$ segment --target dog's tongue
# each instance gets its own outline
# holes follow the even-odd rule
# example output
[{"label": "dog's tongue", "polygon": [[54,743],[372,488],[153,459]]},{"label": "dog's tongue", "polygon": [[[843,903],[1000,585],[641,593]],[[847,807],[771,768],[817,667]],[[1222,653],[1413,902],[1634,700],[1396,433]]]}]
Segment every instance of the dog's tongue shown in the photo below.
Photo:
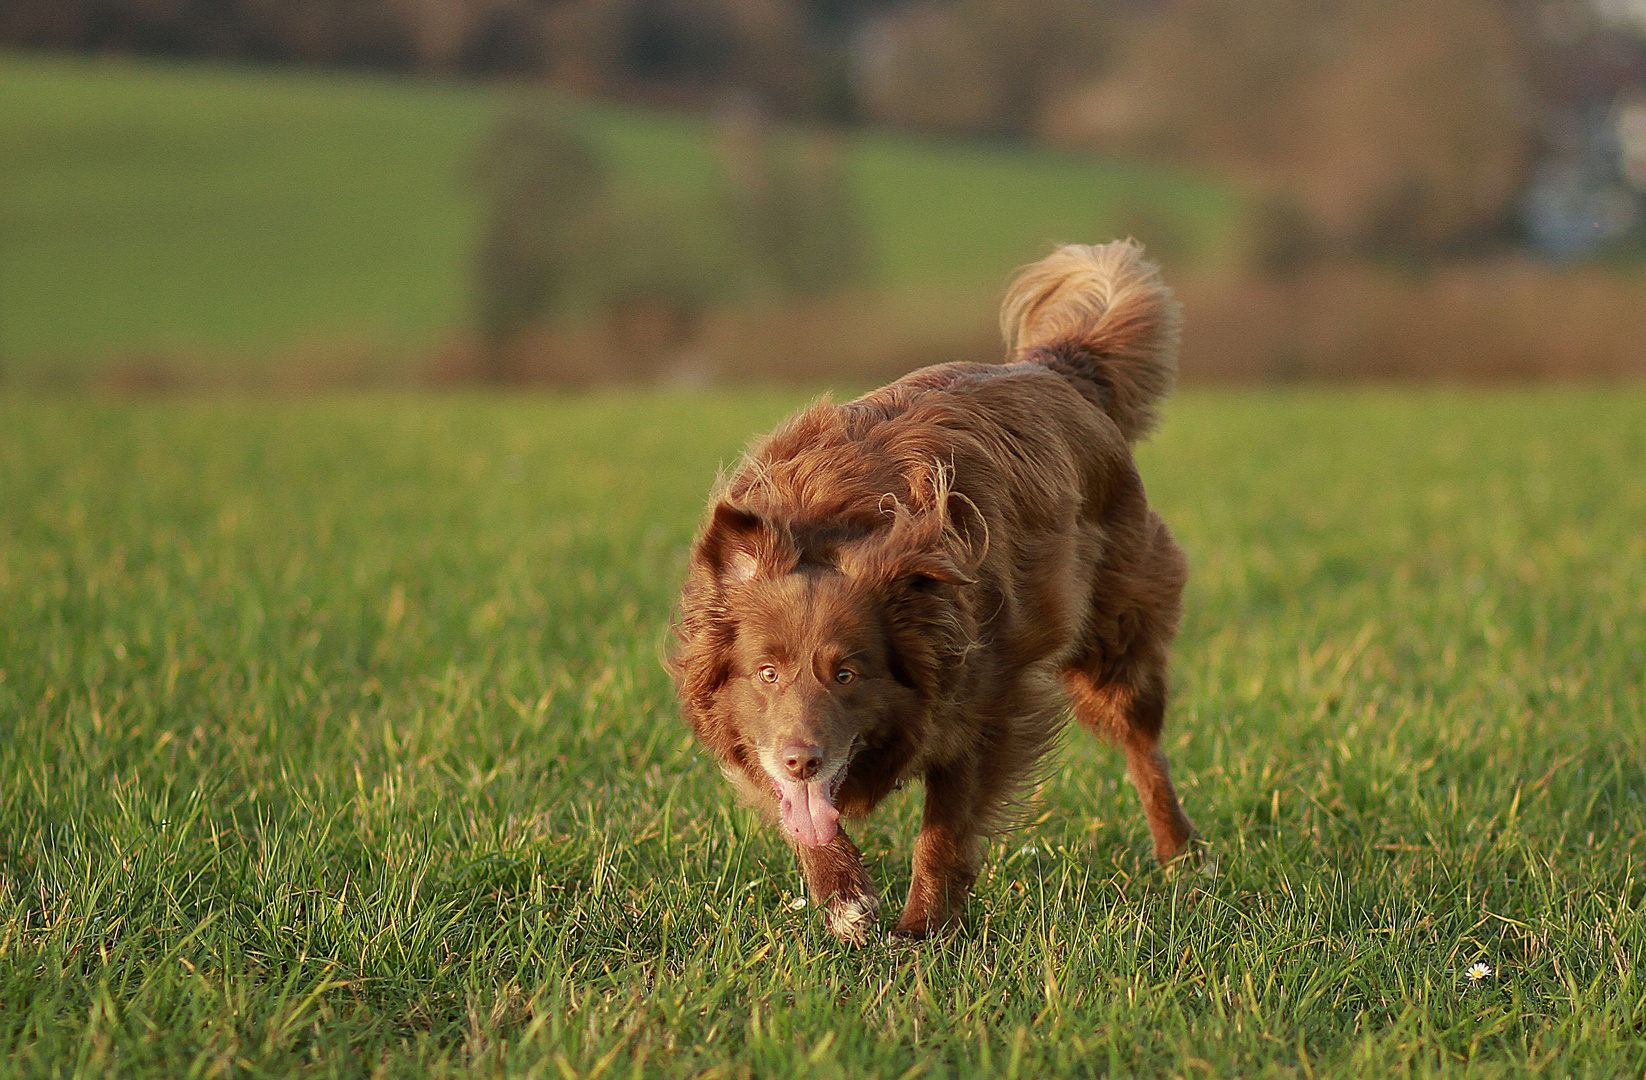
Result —
[{"label": "dog's tongue", "polygon": [[782,823],[786,830],[801,843],[811,848],[828,844],[836,836],[839,813],[831,801],[824,784],[776,781],[780,796],[780,812]]}]

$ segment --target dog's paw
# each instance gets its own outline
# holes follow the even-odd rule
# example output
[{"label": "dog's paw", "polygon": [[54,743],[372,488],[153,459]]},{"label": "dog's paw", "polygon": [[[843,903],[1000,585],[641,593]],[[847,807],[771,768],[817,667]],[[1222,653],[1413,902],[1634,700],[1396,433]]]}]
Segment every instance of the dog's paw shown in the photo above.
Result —
[{"label": "dog's paw", "polygon": [[879,903],[878,897],[872,894],[859,894],[849,895],[837,894],[824,905],[825,926],[833,936],[845,943],[858,946],[866,944],[874,924]]},{"label": "dog's paw", "polygon": [[1165,878],[1171,882],[1174,892],[1183,897],[1188,907],[1192,908],[1208,894],[1220,872],[1220,863],[1216,851],[1205,841],[1195,839],[1173,860],[1164,869]]},{"label": "dog's paw", "polygon": [[1190,874],[1207,877],[1216,877],[1220,867],[1217,855],[1210,843],[1196,836],[1190,840],[1174,855],[1166,859],[1162,864],[1169,876],[1185,875]]}]

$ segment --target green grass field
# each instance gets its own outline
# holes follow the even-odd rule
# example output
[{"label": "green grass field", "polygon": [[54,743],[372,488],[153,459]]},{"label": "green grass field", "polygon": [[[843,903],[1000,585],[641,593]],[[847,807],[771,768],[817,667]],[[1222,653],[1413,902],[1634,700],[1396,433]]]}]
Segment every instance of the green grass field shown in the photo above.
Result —
[{"label": "green grass field", "polygon": [[[402,79],[0,54],[0,362],[22,373],[48,366],[69,369],[144,354],[220,363],[254,361],[287,351],[377,350],[402,357],[463,329],[469,321],[469,262],[480,213],[467,178],[475,149],[513,93],[507,89]],[[853,138],[850,154],[874,246],[879,288],[890,293],[992,286],[1055,240],[1092,239],[1169,219],[1190,257],[1229,243],[1237,213],[1235,198],[1223,187],[1138,165],[1094,162],[1025,148],[912,140],[871,134]],[[683,116],[602,107],[593,114],[623,183],[636,189],[706,190],[713,169],[705,123]]]},{"label": "green grass field", "polygon": [[[1073,1076],[1641,1076],[1646,1062],[1646,443],[1646,393],[1629,391],[1182,394],[1142,461],[1156,503],[1178,531],[1194,565],[1168,741],[1186,806],[1216,853],[1217,873],[1166,876],[1149,862],[1146,831],[1115,754],[1075,736],[1061,749],[1031,826],[994,846],[962,932],[919,949],[836,946],[813,911],[790,907],[800,883],[780,840],[737,810],[676,719],[658,659],[687,540],[716,467],[796,400],[750,396],[94,401],[0,397],[0,1074],[22,1076],[1010,1077]],[[899,796],[857,833],[889,895],[906,886],[916,797]]]}]

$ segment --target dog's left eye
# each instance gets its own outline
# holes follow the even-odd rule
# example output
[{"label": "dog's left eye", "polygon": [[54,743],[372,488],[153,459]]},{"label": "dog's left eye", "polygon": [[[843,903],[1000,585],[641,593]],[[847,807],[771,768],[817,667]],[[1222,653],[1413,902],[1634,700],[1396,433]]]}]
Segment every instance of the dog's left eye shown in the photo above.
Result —
[{"label": "dog's left eye", "polygon": [[774,665],[765,665],[758,669],[758,676],[763,682],[770,683],[776,683],[778,678],[778,673]]},{"label": "dog's left eye", "polygon": [[856,676],[855,672],[848,668],[842,667],[835,672],[834,678],[837,683],[843,685],[852,682]]}]

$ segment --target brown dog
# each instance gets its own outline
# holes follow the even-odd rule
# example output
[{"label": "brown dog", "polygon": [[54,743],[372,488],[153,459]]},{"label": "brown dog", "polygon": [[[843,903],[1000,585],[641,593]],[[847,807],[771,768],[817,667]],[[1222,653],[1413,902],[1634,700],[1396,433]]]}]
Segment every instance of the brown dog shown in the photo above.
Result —
[{"label": "brown dog", "polygon": [[978,871],[981,836],[1003,827],[1069,707],[1087,728],[1123,746],[1162,864],[1176,856],[1191,836],[1158,744],[1166,707],[1168,646],[1178,621],[1186,565],[1165,524],[1149,507],[1128,446],[1154,426],[1156,404],[1173,382],[1179,318],[1176,302],[1135,243],[1065,247],[1021,273],[1005,299],[1001,322],[1015,361],[1000,365],[954,363],[926,368],[846,405],[814,404],[755,445],[719,489],[692,551],[673,666],[685,716],[747,802],[781,822],[833,934],[855,944],[866,940],[879,900],[855,847],[837,825],[838,817],[864,815],[905,778],[924,779],[925,799],[909,894],[895,933],[918,938],[954,924]]}]

